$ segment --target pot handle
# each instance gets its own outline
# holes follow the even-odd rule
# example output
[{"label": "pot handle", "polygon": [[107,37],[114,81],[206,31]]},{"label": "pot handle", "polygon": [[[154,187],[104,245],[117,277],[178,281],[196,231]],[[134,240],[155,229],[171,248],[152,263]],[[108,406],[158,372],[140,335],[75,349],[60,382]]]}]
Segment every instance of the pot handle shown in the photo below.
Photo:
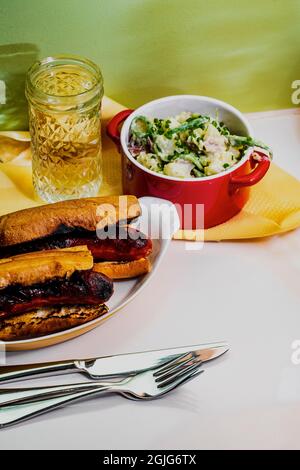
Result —
[{"label": "pot handle", "polygon": [[106,132],[109,138],[119,147],[120,145],[120,133],[119,128],[120,124],[135,110],[128,109],[126,109],[120,112],[111,119],[107,125],[106,130]]},{"label": "pot handle", "polygon": [[265,175],[269,169],[271,161],[269,156],[265,153],[261,151],[255,149],[250,156],[249,160],[250,158],[251,167],[254,168],[252,172],[246,175],[236,176],[231,176],[231,185],[234,186],[234,189],[238,189],[240,187],[252,186],[259,182]]}]

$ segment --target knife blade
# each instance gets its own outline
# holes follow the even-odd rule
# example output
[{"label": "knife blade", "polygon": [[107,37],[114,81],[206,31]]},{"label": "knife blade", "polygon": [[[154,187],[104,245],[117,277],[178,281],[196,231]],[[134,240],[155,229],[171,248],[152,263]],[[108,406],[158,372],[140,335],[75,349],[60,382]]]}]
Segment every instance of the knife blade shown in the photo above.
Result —
[{"label": "knife blade", "polygon": [[21,380],[36,377],[42,375],[55,375],[59,373],[69,373],[80,372],[93,379],[112,378],[122,377],[136,374],[140,372],[155,368],[185,353],[191,352],[202,362],[210,361],[222,355],[228,351],[229,347],[226,342],[216,343],[193,345],[164,349],[122,354],[95,358],[52,362],[33,364],[9,366],[0,366],[0,382],[15,380]]}]

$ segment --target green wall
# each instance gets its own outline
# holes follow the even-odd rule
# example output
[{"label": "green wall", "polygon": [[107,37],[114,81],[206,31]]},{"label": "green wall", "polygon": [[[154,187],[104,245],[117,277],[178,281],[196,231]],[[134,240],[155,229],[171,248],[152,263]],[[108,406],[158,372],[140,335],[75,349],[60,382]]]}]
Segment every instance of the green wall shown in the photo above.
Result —
[{"label": "green wall", "polygon": [[[38,48],[40,56],[62,53],[75,53],[89,57],[101,66],[105,80],[105,90],[107,94],[129,106],[136,106],[154,98],[171,94],[186,93],[210,95],[230,102],[244,111],[252,111],[291,107],[291,82],[300,78],[300,0],[0,0],[0,44],[29,43]],[[2,59],[0,75],[6,65]],[[6,77],[11,72],[5,69]]]}]

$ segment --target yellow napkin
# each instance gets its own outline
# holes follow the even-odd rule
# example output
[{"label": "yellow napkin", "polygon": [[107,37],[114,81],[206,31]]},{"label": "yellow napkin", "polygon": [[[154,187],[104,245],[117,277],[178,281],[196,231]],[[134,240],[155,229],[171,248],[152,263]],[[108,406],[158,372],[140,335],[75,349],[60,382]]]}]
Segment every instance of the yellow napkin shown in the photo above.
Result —
[{"label": "yellow napkin", "polygon": [[[242,211],[228,222],[204,231],[204,240],[210,241],[251,238],[268,236],[291,230],[300,226],[300,182],[273,163],[271,168],[263,180],[251,189],[250,199]],[[0,215],[20,209],[41,204],[35,199],[31,179],[31,158],[29,146],[29,134],[25,132],[0,132],[0,158],[4,163],[0,163]],[[122,190],[121,181],[121,162],[120,156],[115,146],[105,134],[105,128],[109,119],[125,107],[105,97],[103,101],[103,183],[100,194],[106,195],[121,194]],[[199,231],[179,231],[174,238],[188,240],[198,240],[203,238],[203,233]]]}]

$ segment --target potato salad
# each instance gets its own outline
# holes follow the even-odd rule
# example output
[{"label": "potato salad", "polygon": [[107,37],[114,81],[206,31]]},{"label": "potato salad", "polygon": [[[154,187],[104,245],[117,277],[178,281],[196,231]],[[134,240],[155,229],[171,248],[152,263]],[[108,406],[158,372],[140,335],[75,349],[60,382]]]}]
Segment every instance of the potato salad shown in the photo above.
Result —
[{"label": "potato salad", "polygon": [[172,177],[181,178],[200,178],[214,175],[227,170],[238,163],[248,148],[253,146],[257,146],[270,151],[266,145],[249,137],[232,135],[224,123],[213,117],[189,112],[183,112],[176,116],[163,119],[138,116],[133,119],[130,130],[129,143],[129,150],[134,158],[142,165],[151,171]]}]

